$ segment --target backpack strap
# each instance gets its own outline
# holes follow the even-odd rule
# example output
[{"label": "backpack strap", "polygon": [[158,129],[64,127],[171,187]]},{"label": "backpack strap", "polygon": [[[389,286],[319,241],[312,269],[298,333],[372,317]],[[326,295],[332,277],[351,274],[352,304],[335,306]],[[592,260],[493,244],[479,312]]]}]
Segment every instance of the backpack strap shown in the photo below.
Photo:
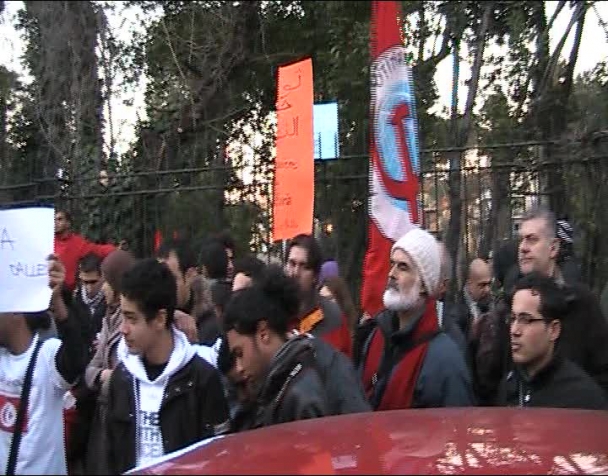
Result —
[{"label": "backpack strap", "polygon": [[28,407],[30,393],[34,371],[39,351],[44,341],[39,338],[29,361],[26,371],[23,385],[12,438],[6,470],[6,475],[13,475],[15,474],[19,450],[22,434],[23,426]]}]

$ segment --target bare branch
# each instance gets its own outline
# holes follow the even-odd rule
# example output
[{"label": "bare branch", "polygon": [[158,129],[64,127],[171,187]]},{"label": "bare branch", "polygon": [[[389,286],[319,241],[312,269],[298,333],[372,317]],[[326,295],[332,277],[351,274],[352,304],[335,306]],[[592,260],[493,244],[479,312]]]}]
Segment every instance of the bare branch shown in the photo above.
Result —
[{"label": "bare branch", "polygon": [[477,93],[483,59],[486,43],[486,38],[492,16],[493,8],[493,2],[487,2],[485,5],[483,16],[475,47],[475,55],[472,70],[472,74],[469,86],[465,108],[462,132],[463,136],[463,146],[469,133],[473,115],[473,110]]},{"label": "bare branch", "polygon": [[569,61],[566,68],[565,77],[565,82],[564,86],[565,90],[565,96],[569,97],[572,89],[574,70],[578,58],[582,37],[587,9],[586,3],[582,1],[582,13],[578,22],[573,45],[570,54]]},{"label": "bare branch", "polygon": [[569,23],[557,46],[552,54],[548,64],[541,84],[539,98],[550,88],[551,80],[554,76],[558,65],[560,56],[566,41],[573,27],[580,19],[586,10],[584,1],[577,3],[577,4]]},{"label": "bare branch", "polygon": [[557,17],[561,12],[567,3],[566,0],[560,0],[553,15],[548,24],[546,30],[542,33],[548,35]]}]

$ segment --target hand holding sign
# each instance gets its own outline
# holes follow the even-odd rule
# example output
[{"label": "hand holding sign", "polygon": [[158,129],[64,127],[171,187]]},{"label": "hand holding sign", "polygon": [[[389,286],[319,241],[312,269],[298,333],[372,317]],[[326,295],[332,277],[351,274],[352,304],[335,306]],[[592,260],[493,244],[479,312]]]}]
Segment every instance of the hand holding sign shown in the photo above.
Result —
[{"label": "hand holding sign", "polygon": [[49,287],[49,275],[47,259],[49,252],[53,250],[54,238],[54,210],[50,208],[26,208],[0,211],[0,312],[14,313],[23,312],[38,312],[48,309],[52,291]]},{"label": "hand holding sign", "polygon": [[66,273],[64,265],[59,260],[55,255],[49,255],[47,259],[49,268],[49,285],[54,295],[59,294],[61,291],[65,282]]}]

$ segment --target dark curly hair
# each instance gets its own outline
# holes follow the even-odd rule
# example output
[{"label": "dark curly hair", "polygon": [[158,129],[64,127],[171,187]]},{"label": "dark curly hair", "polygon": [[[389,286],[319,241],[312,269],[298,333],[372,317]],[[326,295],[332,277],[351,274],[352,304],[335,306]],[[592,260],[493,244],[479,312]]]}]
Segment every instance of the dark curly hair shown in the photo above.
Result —
[{"label": "dark curly hair", "polygon": [[155,258],[148,258],[138,262],[123,274],[121,294],[131,301],[135,302],[147,321],[155,318],[159,310],[165,309],[167,314],[166,326],[170,327],[173,322],[177,299],[177,287],[175,277],[166,264],[158,262]]},{"label": "dark curly hair", "polygon": [[293,279],[285,275],[280,267],[271,264],[266,270],[264,274],[258,282],[254,282],[253,286],[240,290],[233,294],[225,310],[223,325],[225,333],[232,330],[244,335],[254,335],[259,321],[267,321],[269,328],[278,334],[283,335],[288,331],[289,325],[297,315],[299,307],[299,290],[297,282]]}]

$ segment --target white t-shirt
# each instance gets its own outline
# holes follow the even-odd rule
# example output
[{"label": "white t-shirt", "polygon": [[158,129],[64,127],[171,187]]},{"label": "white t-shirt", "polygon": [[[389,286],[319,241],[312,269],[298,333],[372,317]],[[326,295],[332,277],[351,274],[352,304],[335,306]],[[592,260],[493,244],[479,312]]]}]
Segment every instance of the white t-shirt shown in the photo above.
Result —
[{"label": "white t-shirt", "polygon": [[[55,358],[61,344],[60,339],[52,338],[44,342],[39,352],[33,375],[28,407],[17,460],[16,474],[67,474],[65,454],[63,409],[63,399],[65,392],[69,387],[56,369]],[[0,349],[0,473],[5,474],[19,401],[28,364],[38,339],[36,335],[27,351],[20,355],[13,355],[4,348]]]},{"label": "white t-shirt", "polygon": [[160,423],[160,408],[162,401],[165,387],[163,384],[159,385],[140,383],[140,388],[143,387],[143,392],[140,389],[138,415],[137,414],[138,423],[139,439],[138,452],[136,466],[148,464],[164,454],[163,439]]}]

